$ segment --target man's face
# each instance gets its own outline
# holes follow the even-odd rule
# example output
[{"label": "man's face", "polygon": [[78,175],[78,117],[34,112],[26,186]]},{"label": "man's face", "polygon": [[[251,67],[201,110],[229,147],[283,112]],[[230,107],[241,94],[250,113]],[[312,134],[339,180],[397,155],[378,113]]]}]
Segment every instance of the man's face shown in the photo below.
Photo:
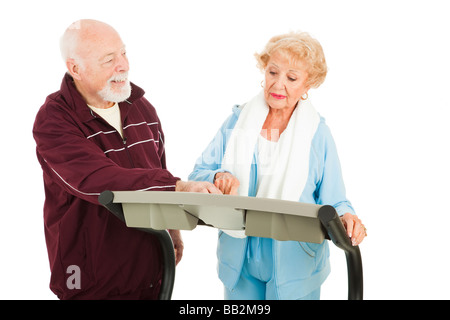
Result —
[{"label": "man's face", "polygon": [[80,42],[79,47],[79,55],[83,62],[79,73],[82,80],[77,82],[77,85],[82,86],[83,91],[88,101],[94,102],[98,105],[107,102],[121,102],[127,99],[131,93],[131,87],[128,79],[129,63],[126,54],[125,46],[117,33],[113,29],[105,28],[105,30],[99,30],[94,34],[86,34]]}]

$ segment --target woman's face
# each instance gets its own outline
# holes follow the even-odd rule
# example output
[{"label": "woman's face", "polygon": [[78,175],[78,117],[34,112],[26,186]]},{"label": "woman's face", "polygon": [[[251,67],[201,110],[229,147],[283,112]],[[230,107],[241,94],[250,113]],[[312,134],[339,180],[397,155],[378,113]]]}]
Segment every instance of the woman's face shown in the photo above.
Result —
[{"label": "woman's face", "polygon": [[294,108],[300,99],[310,88],[306,86],[306,82],[308,75],[302,62],[292,65],[287,57],[279,52],[274,52],[271,56],[265,69],[265,80],[264,93],[266,102],[270,107],[275,109]]}]

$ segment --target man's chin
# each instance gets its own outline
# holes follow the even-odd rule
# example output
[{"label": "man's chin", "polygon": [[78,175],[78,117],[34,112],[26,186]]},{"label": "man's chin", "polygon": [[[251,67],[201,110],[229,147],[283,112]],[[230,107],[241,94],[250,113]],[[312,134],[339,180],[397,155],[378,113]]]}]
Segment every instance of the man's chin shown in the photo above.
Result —
[{"label": "man's chin", "polygon": [[99,92],[99,95],[106,101],[110,102],[119,103],[124,101],[128,99],[131,95],[131,86],[128,80],[127,82],[122,85],[126,87],[124,87],[120,88],[120,90],[114,90],[111,85],[109,85]]}]

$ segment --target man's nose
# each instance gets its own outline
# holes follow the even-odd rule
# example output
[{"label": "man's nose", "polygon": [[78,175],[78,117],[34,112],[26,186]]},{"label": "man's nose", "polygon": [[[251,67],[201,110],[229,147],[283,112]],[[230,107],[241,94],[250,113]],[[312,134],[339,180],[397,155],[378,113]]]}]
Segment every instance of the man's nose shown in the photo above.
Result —
[{"label": "man's nose", "polygon": [[129,71],[129,64],[128,59],[125,55],[121,55],[116,66],[115,71],[118,72],[125,72]]}]

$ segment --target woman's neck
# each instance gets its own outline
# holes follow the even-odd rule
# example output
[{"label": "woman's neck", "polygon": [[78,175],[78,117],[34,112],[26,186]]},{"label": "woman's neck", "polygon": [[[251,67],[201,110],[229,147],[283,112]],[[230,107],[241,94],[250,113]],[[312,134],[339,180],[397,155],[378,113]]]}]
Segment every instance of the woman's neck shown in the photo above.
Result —
[{"label": "woman's neck", "polygon": [[261,136],[270,141],[278,141],[282,133],[286,128],[293,113],[296,107],[291,108],[275,109],[270,107],[269,112],[263,125],[261,132]]}]

